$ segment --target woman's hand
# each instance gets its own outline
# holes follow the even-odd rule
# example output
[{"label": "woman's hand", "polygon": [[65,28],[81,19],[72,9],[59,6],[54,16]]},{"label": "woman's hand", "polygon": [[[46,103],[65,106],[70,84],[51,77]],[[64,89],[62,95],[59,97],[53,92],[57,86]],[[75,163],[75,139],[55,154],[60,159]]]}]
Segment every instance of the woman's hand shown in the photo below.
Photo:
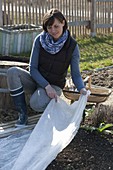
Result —
[{"label": "woman's hand", "polygon": [[49,83],[45,88],[47,95],[51,98],[55,98],[56,103],[57,101],[57,94],[54,88],[52,88],[52,87]]},{"label": "woman's hand", "polygon": [[86,95],[87,94],[87,90],[84,88],[83,87],[80,91],[80,94]]}]

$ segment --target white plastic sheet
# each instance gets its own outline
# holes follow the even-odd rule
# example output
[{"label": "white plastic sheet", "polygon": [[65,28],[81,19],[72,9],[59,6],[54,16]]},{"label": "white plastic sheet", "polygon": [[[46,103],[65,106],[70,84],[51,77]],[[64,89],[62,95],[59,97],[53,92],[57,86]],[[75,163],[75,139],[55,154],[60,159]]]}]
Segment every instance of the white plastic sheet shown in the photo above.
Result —
[{"label": "white plastic sheet", "polygon": [[17,134],[14,134],[8,137],[2,138],[0,140],[0,170],[11,170],[15,162],[24,146],[30,135],[32,131],[33,130],[24,130],[24,131]]},{"label": "white plastic sheet", "polygon": [[80,126],[81,121],[82,119],[83,111],[85,108],[87,102],[87,98],[90,93],[88,90],[87,95],[81,95],[78,101],[76,101],[71,105],[69,105],[61,99],[59,98],[57,103],[53,98],[49,104],[37,124],[26,143],[24,147],[16,161],[12,169],[13,170],[45,170],[48,165],[55,159],[59,152],[60,152],[69,144],[76,134]]}]

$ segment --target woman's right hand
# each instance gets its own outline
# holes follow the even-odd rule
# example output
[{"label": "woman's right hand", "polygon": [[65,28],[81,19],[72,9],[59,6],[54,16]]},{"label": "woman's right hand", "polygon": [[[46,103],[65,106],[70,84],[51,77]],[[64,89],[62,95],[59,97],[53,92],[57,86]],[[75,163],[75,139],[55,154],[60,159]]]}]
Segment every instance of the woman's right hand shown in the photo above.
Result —
[{"label": "woman's right hand", "polygon": [[57,94],[54,88],[52,88],[52,87],[49,83],[45,88],[46,92],[49,97],[53,99],[54,97],[55,99],[56,103],[57,101]]},{"label": "woman's right hand", "polygon": [[80,91],[80,94],[86,95],[87,94],[87,90],[84,88],[83,87]]}]

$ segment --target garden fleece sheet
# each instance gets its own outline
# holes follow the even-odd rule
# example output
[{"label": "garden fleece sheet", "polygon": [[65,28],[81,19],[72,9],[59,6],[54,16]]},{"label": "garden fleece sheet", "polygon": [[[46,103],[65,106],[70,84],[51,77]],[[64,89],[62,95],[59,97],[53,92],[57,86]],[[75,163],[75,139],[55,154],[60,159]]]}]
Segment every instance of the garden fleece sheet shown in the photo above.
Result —
[{"label": "garden fleece sheet", "polygon": [[87,95],[81,95],[78,101],[75,101],[73,104],[69,105],[63,100],[59,97],[57,103],[53,98],[42,115],[35,127],[33,131],[29,130],[24,131],[20,133],[9,136],[10,137],[0,139],[0,170],[24,170],[22,169],[29,170],[45,170],[47,167],[56,157],[72,140],[75,136],[80,126],[80,124],[82,120],[83,112],[86,106],[87,100],[88,95],[90,95],[90,91],[87,91]]}]

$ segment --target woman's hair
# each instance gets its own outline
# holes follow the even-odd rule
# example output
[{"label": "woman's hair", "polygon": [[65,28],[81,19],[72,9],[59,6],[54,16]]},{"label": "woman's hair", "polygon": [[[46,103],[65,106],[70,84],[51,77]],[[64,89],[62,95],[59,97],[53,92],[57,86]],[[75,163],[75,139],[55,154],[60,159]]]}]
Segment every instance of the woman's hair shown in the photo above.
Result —
[{"label": "woman's hair", "polygon": [[55,20],[56,19],[60,21],[62,24],[64,20],[65,22],[65,24],[63,28],[63,31],[64,33],[67,28],[67,22],[63,14],[62,13],[62,12],[55,8],[50,9],[44,16],[43,19],[43,30],[47,32],[47,26],[49,26],[53,25],[53,24]]}]

